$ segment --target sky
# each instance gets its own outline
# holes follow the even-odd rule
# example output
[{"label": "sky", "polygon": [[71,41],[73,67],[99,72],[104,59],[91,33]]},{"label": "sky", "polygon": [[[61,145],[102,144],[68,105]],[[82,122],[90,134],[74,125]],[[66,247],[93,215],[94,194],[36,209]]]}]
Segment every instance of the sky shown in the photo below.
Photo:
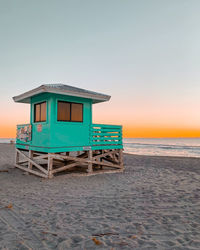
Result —
[{"label": "sky", "polygon": [[46,83],[63,83],[111,95],[111,101],[93,106],[93,123],[122,124],[124,137],[200,137],[200,31],[199,0],[67,0],[36,0],[32,1],[22,0],[0,0],[0,137],[15,137],[17,124],[29,123],[29,105],[14,103],[12,97]]}]

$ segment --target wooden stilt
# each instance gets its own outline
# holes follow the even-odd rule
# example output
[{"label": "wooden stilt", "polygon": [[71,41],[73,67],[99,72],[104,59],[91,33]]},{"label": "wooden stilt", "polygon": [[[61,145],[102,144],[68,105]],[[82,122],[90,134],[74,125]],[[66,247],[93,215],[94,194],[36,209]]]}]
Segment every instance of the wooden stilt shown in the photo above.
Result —
[{"label": "wooden stilt", "polygon": [[123,149],[119,149],[119,162],[120,168],[124,169],[122,168],[124,168],[123,163]]},{"label": "wooden stilt", "polygon": [[[29,150],[29,157],[32,161],[33,157],[33,153],[35,153],[31,150]],[[33,163],[29,161],[28,164],[28,169],[32,169],[33,164],[31,164]]]},{"label": "wooden stilt", "polygon": [[[15,164],[18,164],[19,162],[19,153],[16,149],[15,151]],[[15,165],[15,167],[16,167],[16,166]]]},{"label": "wooden stilt", "polygon": [[[103,167],[102,164],[101,166],[100,164],[99,167],[102,171]],[[103,150],[101,150],[100,152],[101,156],[103,154]],[[100,156],[99,161],[102,162],[102,158]]]},{"label": "wooden stilt", "polygon": [[53,171],[53,159],[50,153],[48,153],[48,178],[52,178],[53,176],[52,169]]},{"label": "wooden stilt", "polygon": [[[88,157],[89,161],[90,161],[94,160],[91,158],[93,158],[93,154],[92,150],[89,150],[88,153]],[[92,164],[92,162],[89,162],[88,167],[88,168],[87,172],[90,173],[93,171]]]}]

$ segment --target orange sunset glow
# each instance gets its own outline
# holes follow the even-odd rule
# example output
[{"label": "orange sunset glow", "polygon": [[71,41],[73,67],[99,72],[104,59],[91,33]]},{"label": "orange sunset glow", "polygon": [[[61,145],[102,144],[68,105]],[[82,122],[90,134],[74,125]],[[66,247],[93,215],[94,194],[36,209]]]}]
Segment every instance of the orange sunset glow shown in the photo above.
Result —
[{"label": "orange sunset glow", "polygon": [[[200,117],[196,115],[195,107],[191,104],[184,109],[182,109],[178,106],[174,106],[174,110],[169,106],[168,108],[164,103],[158,108],[155,103],[149,103],[150,108],[148,111],[147,107],[142,107],[140,102],[133,102],[132,104],[128,103],[124,99],[124,105],[118,104],[118,96],[113,96],[110,101],[100,104],[95,104],[93,107],[93,122],[95,123],[116,124],[123,125],[123,137],[128,138],[143,138],[176,137],[200,137]],[[0,134],[0,138],[15,138],[16,134],[16,125],[19,124],[29,123],[30,119],[29,114],[30,110],[29,104],[20,104],[14,103],[11,97],[7,109],[1,111]],[[134,105],[135,109],[131,109]],[[122,111],[126,109],[126,113]]]},{"label": "orange sunset glow", "polygon": [[141,128],[135,127],[128,127],[124,126],[123,135],[126,138],[169,138],[175,137],[173,138],[188,137],[200,137],[200,129],[198,130],[187,129],[177,128],[149,128],[139,127]]},{"label": "orange sunset glow", "polygon": [[[182,137],[200,137],[200,129],[198,130],[192,129],[172,128],[158,128],[140,127],[136,127],[132,126],[132,127],[124,125],[123,130],[123,137],[128,138],[162,138],[166,137],[170,138],[173,137],[177,138]],[[15,124],[11,124],[9,125],[5,125],[0,127],[0,138],[15,138],[16,134],[16,129]]]}]

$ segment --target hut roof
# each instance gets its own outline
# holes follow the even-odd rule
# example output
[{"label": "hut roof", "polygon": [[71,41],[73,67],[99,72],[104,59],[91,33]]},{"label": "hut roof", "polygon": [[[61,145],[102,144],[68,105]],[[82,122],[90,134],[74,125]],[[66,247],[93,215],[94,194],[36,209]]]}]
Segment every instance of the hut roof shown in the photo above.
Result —
[{"label": "hut roof", "polygon": [[107,101],[110,99],[110,96],[104,94],[91,91],[84,89],[79,88],[68,85],[62,84],[44,84],[39,87],[31,90],[20,95],[13,97],[13,100],[16,102],[26,103],[30,103],[30,98],[33,96],[43,93],[52,93],[65,95],[79,97],[91,99],[93,100],[93,103],[97,103]]}]

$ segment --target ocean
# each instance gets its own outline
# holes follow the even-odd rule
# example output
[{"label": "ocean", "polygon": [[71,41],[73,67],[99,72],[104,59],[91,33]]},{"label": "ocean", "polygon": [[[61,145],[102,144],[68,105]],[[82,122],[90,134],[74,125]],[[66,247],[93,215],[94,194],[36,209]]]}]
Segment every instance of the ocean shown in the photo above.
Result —
[{"label": "ocean", "polygon": [[167,156],[172,156],[193,157],[200,157],[200,138],[124,138],[123,143],[124,141],[124,149],[126,153],[127,153],[142,155]]},{"label": "ocean", "polygon": [[[123,139],[124,147],[124,152],[127,153],[142,155],[168,156],[172,156],[193,157],[200,157],[200,138],[125,138]],[[0,143],[10,143],[10,139],[15,141],[15,139],[11,138],[0,138]]]}]

